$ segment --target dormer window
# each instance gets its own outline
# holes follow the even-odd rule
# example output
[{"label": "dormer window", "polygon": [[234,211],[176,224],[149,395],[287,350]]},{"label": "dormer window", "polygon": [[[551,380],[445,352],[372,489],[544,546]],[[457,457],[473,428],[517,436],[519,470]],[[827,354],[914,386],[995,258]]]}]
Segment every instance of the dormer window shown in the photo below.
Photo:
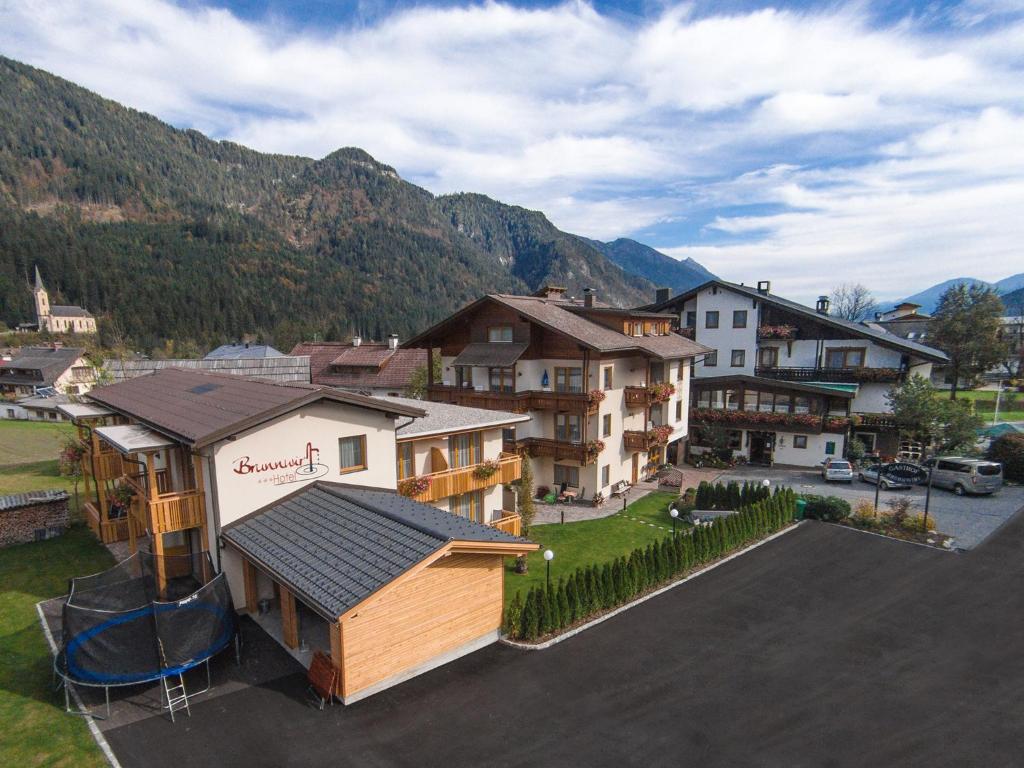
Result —
[{"label": "dormer window", "polygon": [[512,326],[504,325],[502,326],[493,326],[488,329],[488,341],[494,343],[509,343],[513,341],[513,331]]}]

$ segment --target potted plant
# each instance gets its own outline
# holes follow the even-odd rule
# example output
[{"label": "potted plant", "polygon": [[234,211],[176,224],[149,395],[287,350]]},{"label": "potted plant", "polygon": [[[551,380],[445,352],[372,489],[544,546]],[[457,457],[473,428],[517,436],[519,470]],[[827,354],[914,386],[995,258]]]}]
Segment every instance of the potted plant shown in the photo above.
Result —
[{"label": "potted plant", "polygon": [[653,403],[660,403],[665,402],[670,399],[675,392],[675,387],[672,383],[663,382],[654,384],[649,387],[650,396]]},{"label": "potted plant", "polygon": [[475,467],[473,471],[473,476],[478,479],[483,480],[487,480],[499,471],[500,463],[496,460],[490,459],[482,462]]},{"label": "potted plant", "polygon": [[594,507],[600,507],[604,504],[606,499],[604,494],[600,490],[594,494],[592,498],[592,502]]},{"label": "potted plant", "polygon": [[110,495],[110,510],[109,517],[114,518],[118,518],[126,516],[130,507],[134,494],[134,490],[127,482],[123,482],[116,485],[113,489]]},{"label": "potted plant", "polygon": [[602,402],[606,399],[606,392],[600,389],[594,389],[589,392],[588,396],[588,400],[590,404],[596,404]]}]

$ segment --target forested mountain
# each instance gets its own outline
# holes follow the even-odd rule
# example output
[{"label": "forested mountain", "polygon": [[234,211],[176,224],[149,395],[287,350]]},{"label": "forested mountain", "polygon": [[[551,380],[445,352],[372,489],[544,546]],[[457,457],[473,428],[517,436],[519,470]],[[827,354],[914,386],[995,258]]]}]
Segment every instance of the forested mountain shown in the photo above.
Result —
[{"label": "forested mountain", "polygon": [[643,277],[660,287],[670,287],[674,294],[682,292],[715,278],[713,274],[693,259],[677,260],[646,245],[628,238],[620,238],[611,242],[583,239],[599,250],[609,259],[627,272]]},{"label": "forested mountain", "polygon": [[405,337],[487,291],[525,292],[550,281],[565,285],[575,294],[591,286],[606,300],[623,305],[648,301],[654,286],[614,265],[599,250],[555,228],[543,215],[476,195],[436,196],[401,179],[395,171],[358,149],[342,149],[320,160],[262,153],[173,127],[34,68],[0,57],[0,320],[8,324],[34,319],[28,281],[37,263],[51,292],[51,302],[81,304],[100,316],[102,334],[123,336],[145,350],[170,338],[210,345],[253,332],[285,348],[302,336],[336,337],[355,330],[376,338],[394,331]]}]

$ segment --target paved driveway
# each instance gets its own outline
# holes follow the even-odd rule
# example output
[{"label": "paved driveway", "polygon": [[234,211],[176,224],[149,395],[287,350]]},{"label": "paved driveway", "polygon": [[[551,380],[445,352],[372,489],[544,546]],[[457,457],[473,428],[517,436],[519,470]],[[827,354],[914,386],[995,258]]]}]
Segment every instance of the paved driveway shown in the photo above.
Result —
[{"label": "paved driveway", "polygon": [[[1024,486],[1005,486],[1002,490],[990,496],[958,497],[950,491],[933,488],[929,512],[936,520],[936,529],[955,538],[955,545],[962,548],[973,548],[1009,519],[1024,503]],[[773,482],[790,486],[802,492],[839,496],[853,503],[861,498],[874,499],[875,485],[854,480],[851,485],[836,483],[824,483],[818,470],[781,469],[746,466],[728,471],[718,478],[723,481],[734,479],[740,481],[769,479]],[[908,490],[892,491],[879,491],[879,505],[884,508],[885,500],[894,496],[909,496],[914,502],[919,513],[924,511],[926,489],[921,485]]]},{"label": "paved driveway", "polygon": [[965,554],[942,552],[815,521],[548,650],[528,653],[497,644],[355,705],[317,712],[303,705],[303,675],[293,674],[195,703],[192,716],[173,725],[159,715],[106,731],[124,766],[446,766],[806,766],[1019,766],[1024,738],[1024,590],[1024,520],[1019,516],[983,545]]}]

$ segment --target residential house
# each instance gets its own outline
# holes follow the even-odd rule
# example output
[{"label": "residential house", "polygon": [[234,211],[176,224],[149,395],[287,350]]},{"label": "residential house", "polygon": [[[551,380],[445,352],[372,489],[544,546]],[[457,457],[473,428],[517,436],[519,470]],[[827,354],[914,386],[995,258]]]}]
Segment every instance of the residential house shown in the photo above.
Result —
[{"label": "residential house", "polygon": [[767,280],[754,287],[714,279],[674,297],[661,299],[646,310],[674,313],[684,333],[713,350],[695,365],[692,389],[694,435],[689,448],[695,453],[723,447],[751,462],[813,467],[829,456],[843,456],[849,436],[858,438],[870,451],[889,456],[900,452],[899,433],[891,418],[886,395],[893,385],[914,374],[930,377],[932,366],[947,360],[943,352],[872,325],[853,322],[829,314],[829,298],[820,297],[814,309],[772,294]]},{"label": "residential house", "polygon": [[301,342],[292,349],[291,355],[309,355],[311,380],[315,384],[324,385],[371,395],[384,395],[401,396],[407,394],[415,372],[427,366],[427,354],[421,349],[402,349],[397,336],[392,335],[386,343],[369,343],[356,336],[351,342]]},{"label": "residential house", "polygon": [[[398,495],[397,431],[428,414],[414,402],[385,400],[316,385],[269,382],[194,370],[166,369],[96,389],[82,402],[62,407],[78,426],[83,449],[85,513],[90,526],[104,542],[128,539],[132,551],[143,545],[157,556],[157,581],[161,586],[188,575],[203,559],[190,556],[210,551],[217,570],[225,572],[234,601],[308,665],[314,647],[328,651],[339,673],[338,695],[350,702],[497,639],[503,602],[502,559],[537,547],[505,531],[513,524],[499,515],[489,526]],[[484,432],[493,424],[461,423],[467,433]]]},{"label": "residential house", "polygon": [[85,356],[85,350],[81,348],[64,347],[58,344],[48,346],[23,347],[18,355],[9,361],[0,362],[0,395],[9,400],[36,395],[45,390],[42,394],[80,394],[88,391],[96,383],[96,372]]},{"label": "residential house", "polygon": [[97,330],[96,320],[92,314],[82,307],[71,305],[51,305],[49,301],[49,294],[43,283],[38,267],[35,267],[35,285],[33,289],[33,295],[36,312],[36,320],[35,329],[41,332],[81,334],[95,334]]},{"label": "residential house", "polygon": [[484,296],[407,342],[405,346],[441,355],[441,381],[430,370],[427,398],[437,402],[529,414],[531,420],[505,429],[505,452],[520,451],[531,458],[536,486],[576,488],[587,499],[639,481],[661,462],[673,459],[687,434],[690,361],[705,348],[671,331],[671,314],[618,309],[600,303],[591,291],[581,300],[570,298],[562,288],[546,287],[533,296],[494,294]]},{"label": "residential house", "polygon": [[435,505],[458,516],[493,525],[516,535],[520,535],[520,517],[515,513],[517,502],[510,484],[520,479],[522,458],[514,451],[505,451],[504,431],[529,422],[529,415],[453,405],[447,403],[390,397],[386,400],[425,411],[425,416],[405,421],[397,427],[396,466],[399,490],[415,500]]},{"label": "residential house", "polygon": [[59,407],[74,402],[73,397],[68,395],[54,394],[47,396],[42,395],[25,397],[13,402],[4,403],[0,418],[20,420],[59,422],[65,422],[69,420]]}]

